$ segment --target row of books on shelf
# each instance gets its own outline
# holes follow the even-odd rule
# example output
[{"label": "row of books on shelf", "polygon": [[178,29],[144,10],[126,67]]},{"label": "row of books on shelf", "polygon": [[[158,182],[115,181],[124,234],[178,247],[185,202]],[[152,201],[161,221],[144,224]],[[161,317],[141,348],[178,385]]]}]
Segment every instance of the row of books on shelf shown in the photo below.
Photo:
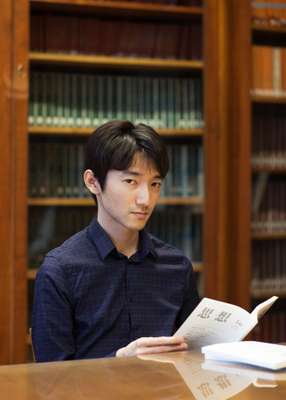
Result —
[{"label": "row of books on shelf", "polygon": [[[73,234],[82,229],[89,224],[96,212],[95,207],[82,208],[80,207],[34,207],[29,210],[29,264],[31,268],[37,268],[41,264],[46,253],[51,249],[57,246]],[[148,223],[148,231],[154,235],[179,248],[192,260],[198,262],[202,260],[202,214],[193,212],[190,207],[170,206],[158,206],[151,217],[151,219]]]},{"label": "row of books on shelf", "polygon": [[252,210],[253,214],[251,226],[253,233],[263,233],[286,232],[286,179],[280,175],[270,177],[268,173],[264,173],[255,178],[253,182],[253,201]]},{"label": "row of books on shelf", "polygon": [[278,0],[268,0],[266,1],[251,1],[252,7],[252,19],[255,24],[265,26],[269,25],[272,26],[286,26],[286,15],[285,0],[276,1]]},{"label": "row of books on shelf", "polygon": [[274,293],[286,292],[286,240],[271,240],[264,242],[254,242],[252,248],[252,290],[253,294],[259,295],[259,293],[266,293],[270,295]]},{"label": "row of books on shelf", "polygon": [[269,312],[263,317],[259,323],[254,329],[251,334],[252,336],[252,340],[277,343],[286,342],[286,333],[285,329],[286,323],[286,317],[285,310],[281,310],[276,312]]},{"label": "row of books on shelf", "polygon": [[273,215],[274,214],[272,210],[268,211],[270,212],[261,213],[251,224],[252,233],[255,235],[256,234],[273,234],[278,233],[285,234],[286,236],[286,214],[284,210],[283,219],[282,221],[277,214]]},{"label": "row of books on shelf", "polygon": [[31,21],[31,51],[37,51],[55,53],[85,54],[115,56],[126,56],[171,59],[183,59],[202,60],[202,25],[200,21],[184,22],[171,22],[129,19],[121,19],[93,17],[81,15],[41,14],[32,14]]},{"label": "row of books on shelf", "polygon": [[268,168],[272,170],[285,170],[286,172],[286,152],[284,152],[284,153],[280,151],[276,153],[269,151],[260,151],[262,152],[256,154],[252,156],[251,162],[253,167],[258,169]]},{"label": "row of books on shelf", "polygon": [[[48,141],[32,140],[30,144],[29,165],[29,197],[61,197],[65,198],[72,197],[81,198],[90,196],[84,185],[82,174],[84,170],[84,142],[80,141],[66,141],[64,138],[56,141]],[[161,192],[161,196],[165,197],[172,196],[184,196],[203,195],[203,150],[201,144],[190,143],[188,144],[169,144],[167,146],[170,164],[170,170],[162,186]]]},{"label": "row of books on shelf", "polygon": [[252,46],[252,55],[253,59],[252,66],[253,70],[252,75],[253,82],[252,83],[252,93],[255,95],[286,95],[286,49],[284,48],[268,46]]},{"label": "row of books on shelf", "polygon": [[286,130],[285,105],[274,106],[276,107],[262,104],[258,108],[253,114],[252,129],[253,134],[252,137],[252,165],[255,167],[261,167],[266,166],[274,168],[286,168]]},{"label": "row of books on shelf", "polygon": [[203,127],[202,102],[202,81],[198,78],[147,77],[112,75],[104,75],[44,72],[32,72],[30,86],[29,124],[40,126],[71,127],[93,127],[112,119],[125,119],[149,124],[156,128],[199,128]]}]

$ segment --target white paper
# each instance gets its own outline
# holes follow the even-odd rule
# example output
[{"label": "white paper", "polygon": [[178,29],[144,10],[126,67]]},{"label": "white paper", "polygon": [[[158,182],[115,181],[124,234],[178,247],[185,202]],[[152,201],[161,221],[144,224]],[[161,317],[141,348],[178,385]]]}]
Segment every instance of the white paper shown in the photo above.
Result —
[{"label": "white paper", "polygon": [[276,370],[277,369],[286,368],[286,346],[276,344],[252,341],[246,341],[242,342],[238,342],[215,344],[203,347],[202,352],[207,360],[212,360],[243,363]]},{"label": "white paper", "polygon": [[188,348],[198,348],[210,344],[227,342],[240,341],[250,332],[257,323],[257,317],[265,313],[278,297],[274,296],[267,301],[262,303],[251,314],[242,308],[232,304],[207,298],[202,299],[202,300],[191,314],[177,331],[174,336],[183,336],[188,344]]}]

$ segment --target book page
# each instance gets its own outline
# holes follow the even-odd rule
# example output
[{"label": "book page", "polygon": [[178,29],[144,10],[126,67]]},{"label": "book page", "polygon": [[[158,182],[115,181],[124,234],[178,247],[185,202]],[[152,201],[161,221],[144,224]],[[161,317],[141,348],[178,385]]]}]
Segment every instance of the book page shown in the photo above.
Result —
[{"label": "book page", "polygon": [[256,317],[252,315],[240,307],[227,303],[207,298],[204,298],[182,325],[175,334],[175,336],[183,336],[188,344],[189,348],[198,348],[210,344],[237,341],[242,340],[251,330],[257,323]]},{"label": "book page", "polygon": [[206,346],[201,349],[205,356],[205,359],[233,362],[244,363],[274,370],[284,368],[286,367],[286,346],[271,343],[252,341],[242,341],[244,342],[239,342],[216,344]]},{"label": "book page", "polygon": [[256,306],[252,312],[251,315],[252,315],[256,318],[257,322],[268,310],[278,298],[277,296],[272,296],[272,297]]}]

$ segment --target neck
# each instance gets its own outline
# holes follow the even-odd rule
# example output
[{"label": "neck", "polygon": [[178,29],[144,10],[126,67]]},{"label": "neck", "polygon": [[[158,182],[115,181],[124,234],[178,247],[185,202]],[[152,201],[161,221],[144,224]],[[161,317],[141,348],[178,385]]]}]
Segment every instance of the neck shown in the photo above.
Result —
[{"label": "neck", "polygon": [[121,226],[116,227],[102,221],[98,215],[98,222],[109,236],[117,250],[121,253],[128,257],[130,257],[136,252],[138,247],[139,233],[138,231],[125,229]]}]

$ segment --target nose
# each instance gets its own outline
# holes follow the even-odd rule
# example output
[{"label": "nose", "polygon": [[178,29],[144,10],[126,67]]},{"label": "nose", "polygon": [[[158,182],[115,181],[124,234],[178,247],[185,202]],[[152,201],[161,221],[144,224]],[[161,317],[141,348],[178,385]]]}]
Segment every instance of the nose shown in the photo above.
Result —
[{"label": "nose", "polygon": [[150,193],[148,185],[140,185],[140,188],[139,186],[137,194],[136,199],[136,204],[143,206],[148,206],[150,201]]}]

